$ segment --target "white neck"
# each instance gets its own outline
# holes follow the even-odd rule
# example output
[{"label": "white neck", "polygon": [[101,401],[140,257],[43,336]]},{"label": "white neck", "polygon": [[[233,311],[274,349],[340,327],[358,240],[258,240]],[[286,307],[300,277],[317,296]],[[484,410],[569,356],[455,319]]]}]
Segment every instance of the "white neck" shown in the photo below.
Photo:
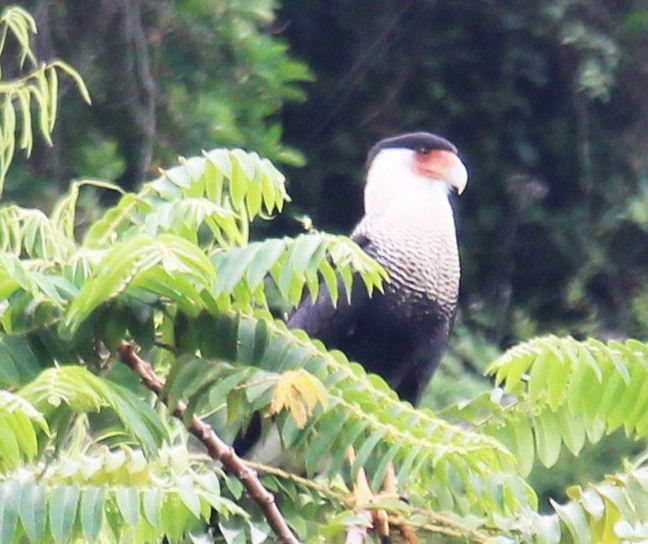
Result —
[{"label": "white neck", "polygon": [[452,218],[452,210],[448,198],[449,189],[447,184],[441,180],[436,180],[416,173],[413,166],[413,153],[410,149],[383,149],[374,159],[368,171],[365,192],[365,212],[369,215],[379,215],[387,217],[409,219],[427,222],[434,222],[442,217]]}]

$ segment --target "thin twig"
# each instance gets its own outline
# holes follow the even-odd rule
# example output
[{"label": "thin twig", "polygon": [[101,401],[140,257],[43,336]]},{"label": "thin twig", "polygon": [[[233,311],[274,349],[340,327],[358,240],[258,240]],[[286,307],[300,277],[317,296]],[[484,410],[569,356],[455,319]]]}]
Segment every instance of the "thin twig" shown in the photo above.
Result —
[{"label": "thin twig", "polygon": [[[221,462],[227,471],[234,475],[242,483],[250,497],[258,504],[270,526],[279,540],[286,544],[299,544],[299,540],[295,537],[275,503],[274,497],[261,483],[255,471],[246,465],[244,461],[234,452],[233,448],[221,440],[211,427],[194,414],[187,429],[203,444],[211,456]],[[165,382],[155,373],[151,364],[137,355],[132,344],[124,341],[120,345],[118,350],[121,361],[131,368],[139,377],[144,386],[160,397]],[[187,408],[185,403],[179,401],[176,407],[171,407],[174,415],[183,421]]]},{"label": "thin twig", "polygon": [[390,524],[401,527],[406,526],[414,529],[418,529],[439,535],[444,535],[460,539],[467,540],[481,544],[487,543],[490,539],[490,537],[474,531],[469,534],[464,531],[458,530],[448,527],[431,523],[421,522],[406,518],[402,516],[390,515]]},{"label": "thin twig", "polygon": [[[403,534],[402,527],[409,527],[432,533],[465,539],[477,543],[483,543],[487,541],[489,536],[448,517],[433,511],[424,508],[408,506],[412,513],[420,516],[430,521],[415,521],[400,515],[389,514],[389,525],[398,526]],[[256,471],[290,481],[316,491],[329,499],[338,503],[342,508],[352,508],[357,506],[357,501],[345,494],[335,491],[323,483],[308,479],[276,467],[246,460],[245,463]],[[407,543],[407,535],[402,535]],[[415,542],[410,536],[410,542]]]},{"label": "thin twig", "polygon": [[288,472],[277,467],[251,461],[245,460],[245,464],[258,472],[274,476],[283,479],[288,480],[313,490],[317,492],[321,495],[346,507],[350,503],[348,495],[335,491],[328,486],[320,482],[303,477],[291,472]]},{"label": "thin twig", "polygon": [[[412,507],[412,512],[418,514],[431,520],[433,526],[441,527],[445,527],[454,531],[465,538],[469,538],[475,542],[486,542],[489,537],[477,530],[452,519],[437,512],[433,512],[427,509],[418,507]],[[413,522],[409,522],[413,527],[416,526]]]}]

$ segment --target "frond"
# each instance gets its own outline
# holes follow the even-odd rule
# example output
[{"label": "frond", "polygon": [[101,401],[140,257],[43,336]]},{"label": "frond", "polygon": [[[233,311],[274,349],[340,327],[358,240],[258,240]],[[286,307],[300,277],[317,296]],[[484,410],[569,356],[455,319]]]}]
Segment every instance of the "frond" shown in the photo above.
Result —
[{"label": "frond", "polygon": [[43,415],[31,404],[25,399],[20,396],[4,390],[0,390],[0,453],[0,472],[5,472],[16,467],[25,462],[35,459],[39,451],[38,442],[38,431],[49,434],[49,428]]},{"label": "frond", "polygon": [[22,53],[22,57],[21,66],[27,58],[35,65],[36,59],[31,48],[30,34],[36,33],[36,25],[32,16],[23,8],[16,6],[11,6],[3,11],[0,15],[0,26],[3,27],[3,37],[0,43],[0,54],[3,53],[6,42],[6,34],[10,33],[20,46]]},{"label": "frond", "polygon": [[287,198],[283,178],[268,161],[239,150],[214,150],[203,157],[185,160],[183,165],[166,171],[162,177],[146,185],[139,194],[128,194],[88,231],[84,245],[78,246],[75,240],[76,205],[81,187],[89,185],[113,189],[113,185],[86,180],[72,184],[68,194],[56,204],[50,219],[39,211],[10,206],[0,210],[0,263],[0,321],[7,332],[14,333],[53,323],[64,317],[62,327],[69,338],[99,308],[117,300],[128,305],[156,307],[173,304],[189,316],[206,309],[210,312],[267,308],[264,280],[271,278],[286,301],[293,305],[299,304],[305,287],[314,298],[323,282],[336,302],[340,283],[349,295],[355,274],[361,278],[369,292],[382,287],[386,272],[347,237],[314,232],[295,237],[247,243],[248,222],[256,215],[280,210]]},{"label": "frond", "polygon": [[47,421],[59,423],[63,422],[58,430],[65,434],[67,428],[68,416],[72,414],[96,413],[104,409],[111,409],[118,418],[132,441],[140,445],[147,455],[154,455],[159,445],[166,436],[166,432],[158,417],[149,406],[131,393],[118,385],[93,374],[81,366],[63,366],[45,370],[33,381],[18,391],[18,395],[31,403],[43,416]]},{"label": "frond", "polygon": [[[1,194],[6,175],[14,155],[18,133],[20,131],[18,145],[29,156],[33,147],[33,125],[37,126],[41,137],[50,145],[57,114],[59,86],[58,74],[62,73],[72,78],[84,98],[89,101],[88,92],[79,74],[67,64],[60,61],[39,64],[31,46],[31,35],[36,32],[35,22],[29,13],[20,7],[9,7],[0,14],[0,61],[5,49],[7,37],[11,37],[17,43],[20,59],[21,77],[10,81],[0,80],[0,192]],[[37,113],[37,120],[32,119],[32,110]],[[26,63],[28,71],[24,72]]]},{"label": "frond", "polygon": [[87,247],[107,248],[118,239],[133,233],[146,233],[154,237],[161,233],[172,233],[198,244],[200,232],[205,234],[204,238],[220,247],[241,246],[248,244],[249,222],[262,213],[271,214],[282,209],[284,204],[289,198],[285,190],[285,178],[268,160],[262,159],[255,153],[247,153],[241,150],[215,149],[199,157],[183,160],[181,165],[164,171],[161,177],[145,185],[139,194],[126,194],[115,207],[107,211],[102,219],[92,225],[86,236],[84,243]]},{"label": "frond", "polygon": [[30,259],[40,259],[43,263],[64,260],[74,248],[73,240],[64,235],[55,222],[51,220],[40,210],[23,208],[15,205],[10,205],[0,208],[0,251],[12,253],[17,256],[25,256]]},{"label": "frond", "polygon": [[201,296],[201,291],[210,288],[216,276],[212,264],[200,249],[183,238],[170,234],[161,234],[156,239],[146,235],[137,236],[115,246],[113,250],[107,253],[97,266],[93,276],[83,286],[79,294],[68,308],[64,326],[73,331],[101,304],[110,301],[130,288],[169,298],[187,312],[198,312],[206,306]]},{"label": "frond", "polygon": [[118,244],[94,265],[92,274],[68,308],[64,324],[73,333],[96,308],[122,295],[143,299],[154,297],[152,302],[163,300],[177,305],[183,313],[196,316],[201,310],[226,311],[234,306],[239,309],[267,308],[264,279],[271,277],[286,300],[295,306],[301,300],[304,287],[308,287],[311,296],[317,296],[320,282],[326,283],[333,299],[337,301],[339,282],[344,282],[346,293],[350,292],[354,274],[359,274],[370,293],[375,287],[382,288],[382,281],[387,278],[384,269],[369,257],[347,237],[316,233],[300,235],[295,239],[274,239],[253,243],[245,247],[219,250],[210,259],[195,245],[178,236],[166,233],[153,238],[143,234]]},{"label": "frond", "polygon": [[575,486],[568,488],[567,493],[572,501],[562,505],[552,500],[553,506],[561,523],[563,535],[569,536],[573,542],[603,542],[611,544],[620,544],[626,542],[644,542],[648,537],[648,467],[642,466],[635,468],[628,466],[624,472],[606,477],[603,481],[583,487]]},{"label": "frond", "polygon": [[192,458],[184,445],[172,448],[161,448],[159,457],[152,461],[147,460],[140,451],[124,448],[113,451],[100,450],[92,454],[75,457],[63,456],[57,463],[21,469],[20,474],[9,474],[0,479],[0,537],[3,543],[28,541],[35,542],[70,542],[80,540],[87,542],[127,542],[140,543],[157,541],[165,536],[172,542],[180,541],[189,532],[204,533],[207,525],[214,515],[222,520],[238,518],[250,533],[254,526],[246,513],[236,504],[226,488],[221,490],[221,481],[228,483],[228,478],[218,469],[205,467],[202,459]]},{"label": "frond", "polygon": [[78,295],[78,289],[91,275],[96,266],[105,256],[106,252],[77,246],[75,239],[76,207],[80,188],[86,185],[113,188],[112,184],[87,180],[72,184],[67,195],[55,204],[51,217],[36,209],[27,209],[12,205],[0,208],[0,320],[5,331],[14,332],[35,327],[59,319],[63,308]]},{"label": "frond", "polygon": [[220,309],[227,309],[235,299],[238,308],[247,306],[256,301],[261,307],[265,306],[264,278],[271,277],[285,299],[295,306],[301,301],[305,286],[313,299],[318,295],[320,283],[326,284],[333,301],[337,302],[340,279],[344,284],[346,292],[350,293],[353,275],[360,274],[367,290],[371,293],[375,287],[382,289],[382,283],[387,277],[385,270],[368,256],[348,237],[315,232],[300,235],[295,238],[273,239],[250,243],[247,247],[226,249],[216,252],[212,257],[218,278],[214,288],[214,296],[233,298],[226,305],[220,304]]},{"label": "frond", "polygon": [[520,472],[527,475],[537,458],[546,466],[552,466],[558,458],[563,444],[576,456],[587,440],[594,442],[622,426],[630,437],[642,438],[648,435],[648,345],[631,339],[623,343],[611,341],[606,344],[592,338],[581,342],[569,337],[562,338],[548,336],[520,344],[512,348],[491,364],[486,372],[495,375],[496,384],[502,384],[503,390],[481,396],[469,403],[449,411],[445,415],[470,422],[476,429],[499,439],[520,459]]},{"label": "frond", "polygon": [[55,265],[50,266],[42,261],[22,260],[12,253],[0,252],[0,325],[5,332],[12,334],[32,329],[36,327],[46,325],[59,318],[63,309],[69,301],[77,295],[78,289],[69,281],[57,273],[59,268]]},{"label": "frond", "polygon": [[[358,452],[353,471],[362,466],[367,468],[376,487],[381,484],[388,462],[393,461],[402,485],[416,485],[430,503],[451,510],[481,512],[492,510],[508,512],[535,504],[535,497],[529,487],[511,471],[514,461],[510,453],[497,441],[459,426],[449,424],[429,411],[414,409],[410,404],[401,402],[383,380],[374,375],[367,375],[360,365],[349,363],[343,353],[327,351],[321,343],[310,339],[302,332],[287,329],[284,323],[261,317],[224,315],[217,319],[207,315],[187,323],[188,340],[178,331],[177,340],[181,346],[189,341],[203,356],[177,359],[168,377],[165,393],[172,407],[181,398],[189,402],[189,412],[215,413],[216,421],[229,438],[246,425],[254,411],[266,415],[270,412],[275,388],[286,372],[301,369],[326,388],[326,403],[317,403],[304,428],[286,410],[275,418],[285,448],[305,460],[305,467],[311,475],[320,471],[322,458],[332,455],[328,468],[332,475],[346,464],[345,451],[352,444]],[[474,493],[476,480],[491,489],[493,493]],[[305,389],[299,393],[303,396],[312,395]]]},{"label": "frond", "polygon": [[114,191],[123,194],[124,192],[122,188],[114,183],[98,180],[90,180],[86,179],[70,183],[67,193],[55,203],[51,213],[50,220],[58,232],[62,233],[66,240],[71,242],[75,242],[75,229],[77,221],[77,206],[81,188],[88,186],[100,189]]}]

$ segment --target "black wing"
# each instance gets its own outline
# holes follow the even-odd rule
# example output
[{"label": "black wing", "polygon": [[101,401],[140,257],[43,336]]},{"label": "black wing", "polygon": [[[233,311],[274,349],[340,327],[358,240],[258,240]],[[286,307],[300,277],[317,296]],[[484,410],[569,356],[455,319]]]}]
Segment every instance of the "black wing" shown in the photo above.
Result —
[{"label": "black wing", "polygon": [[[368,295],[360,277],[355,276],[352,288],[352,295],[350,303],[343,287],[340,291],[337,308],[333,305],[328,289],[323,284],[316,301],[307,296],[287,322],[289,327],[303,329],[311,336],[324,342],[327,348],[341,350],[353,361],[361,363],[367,371],[380,375],[398,392],[400,397],[415,404],[419,402],[425,388],[438,365],[446,346],[454,315],[454,308],[442,308],[439,303],[394,283],[382,293],[375,291],[372,297]],[[357,235],[353,238],[369,256],[376,256],[371,240],[364,235]]]},{"label": "black wing", "polygon": [[[288,326],[293,329],[301,329],[307,332],[311,337],[319,339],[326,344],[328,348],[342,349],[349,339],[353,337],[357,329],[358,324],[370,303],[370,298],[361,278],[356,274],[353,278],[350,301],[341,278],[337,277],[339,288],[337,305],[333,304],[330,292],[325,283],[320,283],[318,297],[314,302],[308,294],[288,319]],[[352,239],[366,252],[371,256],[370,240],[364,236],[353,236]]]}]

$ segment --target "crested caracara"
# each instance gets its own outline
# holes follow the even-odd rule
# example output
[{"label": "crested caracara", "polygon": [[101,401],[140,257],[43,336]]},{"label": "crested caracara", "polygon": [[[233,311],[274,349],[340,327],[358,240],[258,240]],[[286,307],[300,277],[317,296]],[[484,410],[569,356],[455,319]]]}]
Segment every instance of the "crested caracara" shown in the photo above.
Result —
[{"label": "crested caracara", "polygon": [[387,270],[390,278],[382,293],[376,291],[371,298],[360,283],[355,281],[350,302],[343,292],[336,307],[324,285],[315,301],[307,297],[289,319],[288,326],[305,330],[309,335],[324,342],[328,349],[340,349],[352,360],[361,363],[367,371],[381,375],[403,399],[417,405],[444,352],[456,312],[460,270],[453,211],[449,198],[451,190],[462,193],[467,181],[467,172],[454,145],[441,137],[423,131],[380,140],[369,152],[367,160],[366,184],[364,196],[365,214],[353,232],[352,239]]}]

